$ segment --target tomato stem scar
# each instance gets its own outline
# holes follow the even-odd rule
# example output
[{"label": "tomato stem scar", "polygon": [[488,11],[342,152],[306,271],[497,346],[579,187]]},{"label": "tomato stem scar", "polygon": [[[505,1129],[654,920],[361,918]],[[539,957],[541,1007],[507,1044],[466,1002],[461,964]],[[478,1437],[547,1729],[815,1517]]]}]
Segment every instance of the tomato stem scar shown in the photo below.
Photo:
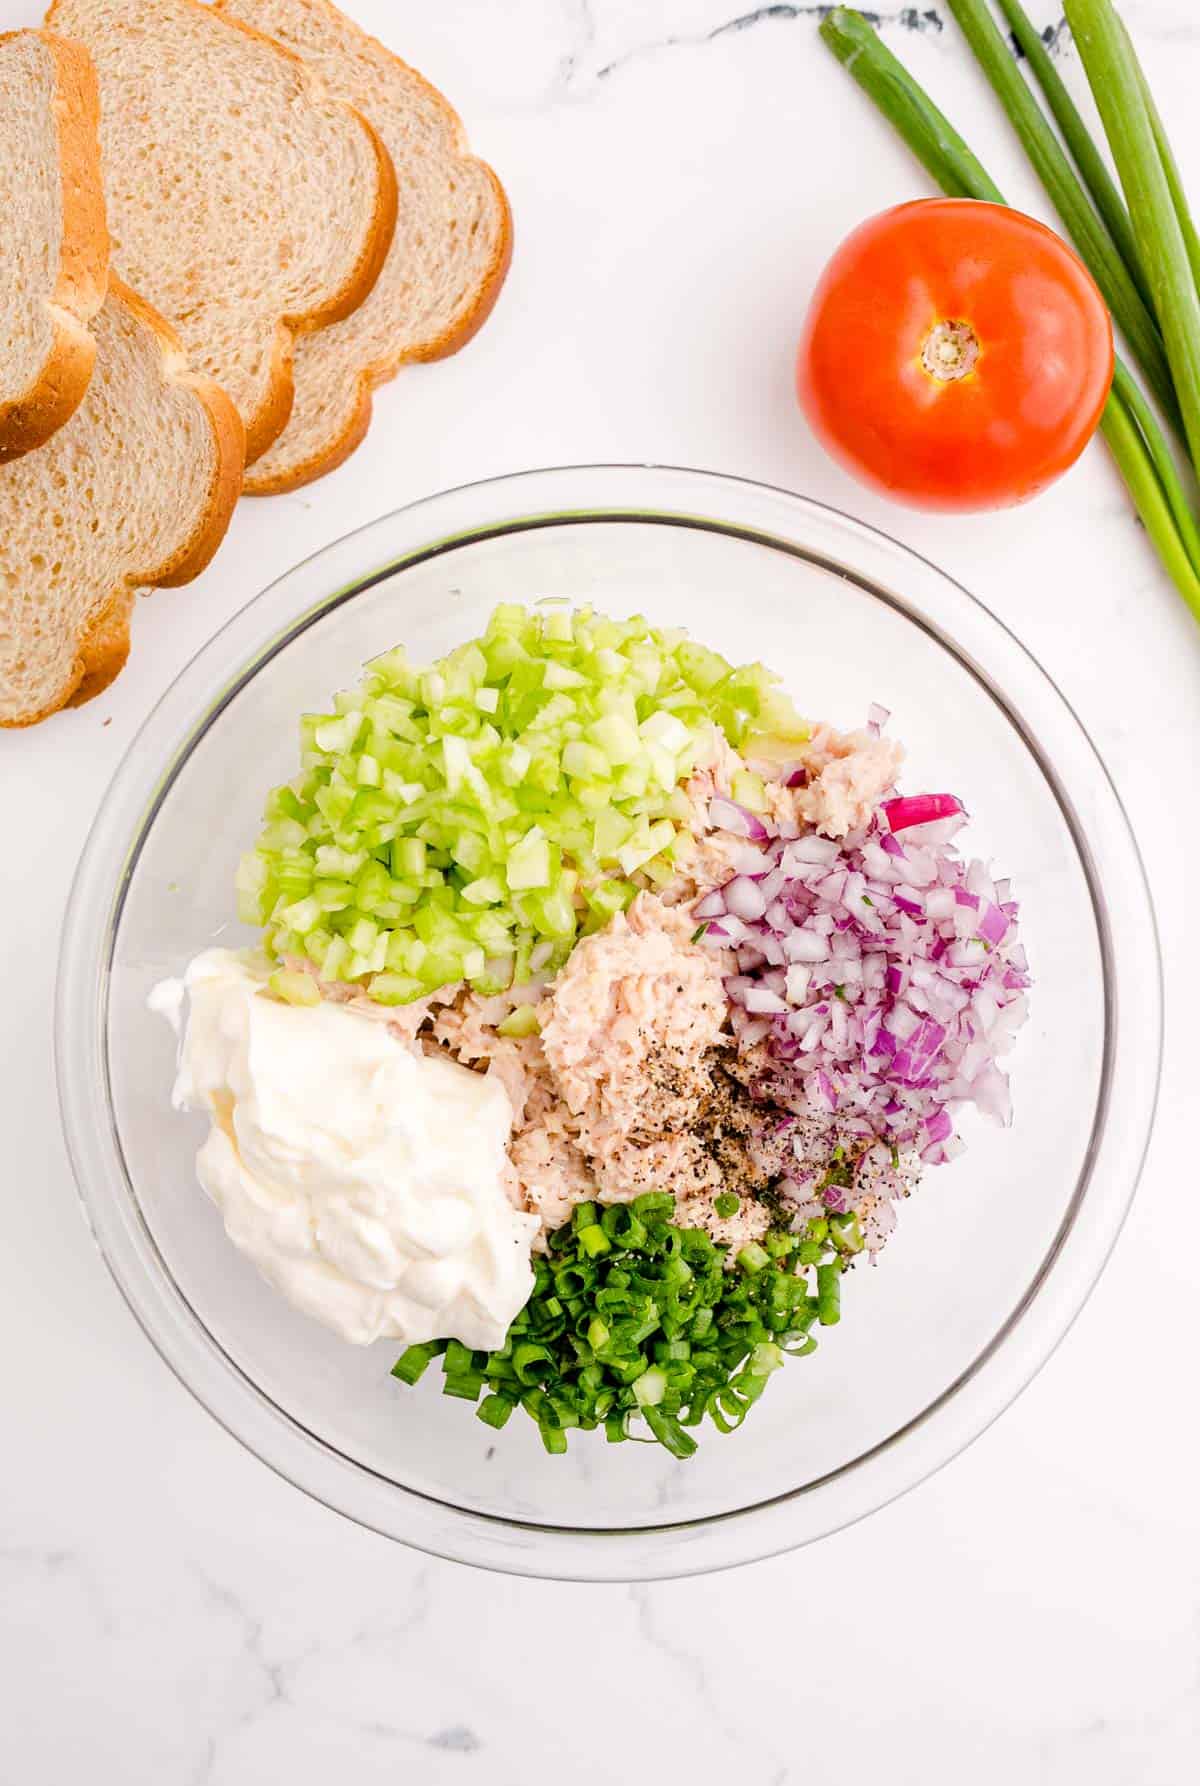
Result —
[{"label": "tomato stem scar", "polygon": [[932,377],[941,382],[953,382],[969,375],[975,367],[980,351],[980,343],[970,324],[961,320],[944,319],[937,322],[926,337],[921,352],[922,367]]}]

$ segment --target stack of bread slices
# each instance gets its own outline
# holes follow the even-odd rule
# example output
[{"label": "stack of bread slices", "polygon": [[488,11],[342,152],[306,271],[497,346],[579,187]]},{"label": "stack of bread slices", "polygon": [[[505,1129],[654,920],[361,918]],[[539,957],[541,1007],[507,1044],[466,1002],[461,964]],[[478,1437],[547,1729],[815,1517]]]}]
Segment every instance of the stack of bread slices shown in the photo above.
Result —
[{"label": "stack of bread slices", "polygon": [[239,494],[288,491],[339,465],[367,432],[373,389],[409,362],[453,353],[489,315],[508,266],[512,227],[505,194],[490,168],[469,154],[458,117],[434,88],[325,0],[53,0],[43,28],[0,34],[0,726],[27,725],[100,692],[126,662],[134,591],[194,578],[219,546]]}]

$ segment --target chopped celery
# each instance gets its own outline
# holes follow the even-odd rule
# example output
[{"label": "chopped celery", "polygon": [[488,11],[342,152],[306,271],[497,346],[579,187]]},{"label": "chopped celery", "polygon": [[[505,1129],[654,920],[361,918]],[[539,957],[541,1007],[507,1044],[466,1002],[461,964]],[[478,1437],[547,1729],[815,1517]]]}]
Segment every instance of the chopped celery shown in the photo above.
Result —
[{"label": "chopped celery", "polygon": [[[764,748],[806,733],[772,676],[757,664],[738,669],[677,631],[653,629],[640,617],[620,621],[560,603],[532,611],[511,604],[495,609],[484,634],[425,669],[412,667],[399,647],[370,661],[359,688],[337,696],[329,713],[302,716],[300,774],[268,797],[258,846],[237,871],[238,911],[246,922],[265,925],[269,956],[304,955],[324,980],[355,980],[382,1003],[402,1003],[461,978],[495,991],[528,978],[531,959],[558,964],[580,932],[596,930],[634,897],[630,876],[664,886],[693,848],[690,805],[680,785],[708,750],[714,725],[738,748],[752,736]],[[759,805],[761,783],[751,776],[739,790],[746,805]]]},{"label": "chopped celery", "polygon": [[545,887],[549,885],[551,876],[550,847],[545,834],[535,825],[511,850],[506,865],[506,875],[509,888],[513,891]]},{"label": "chopped celery", "polygon": [[664,819],[636,833],[627,846],[617,852],[617,862],[627,874],[634,873],[652,858],[673,844],[676,834],[675,827],[670,820]]},{"label": "chopped celery", "polygon": [[539,1028],[536,1009],[531,1003],[518,1006],[497,1025],[499,1034],[510,1037],[522,1037],[536,1032]]},{"label": "chopped celery", "polygon": [[765,786],[761,776],[747,770],[742,770],[734,774],[730,791],[734,801],[753,812],[761,814],[767,810]]},{"label": "chopped celery", "polygon": [[598,749],[606,765],[617,766],[633,763],[642,755],[642,748],[636,728],[626,719],[615,713],[609,713],[596,720],[589,728],[589,736]]},{"label": "chopped celery", "polygon": [[269,990],[281,1001],[298,1006],[311,1006],[320,1003],[321,995],[317,982],[311,974],[279,968],[268,979]]},{"label": "chopped celery", "polygon": [[462,898],[471,905],[482,905],[500,904],[504,897],[504,885],[497,876],[492,875],[478,878],[462,887]]},{"label": "chopped celery", "polygon": [[689,742],[688,728],[670,712],[659,709],[643,721],[639,729],[644,742],[660,746],[669,753],[678,754]]},{"label": "chopped celery", "polygon": [[615,860],[616,851],[628,841],[634,828],[630,820],[613,806],[597,814],[594,829],[594,851],[601,860]]},{"label": "chopped celery", "polygon": [[309,896],[286,907],[280,915],[287,927],[301,935],[312,929],[319,923],[321,916],[321,909],[315,897]]}]

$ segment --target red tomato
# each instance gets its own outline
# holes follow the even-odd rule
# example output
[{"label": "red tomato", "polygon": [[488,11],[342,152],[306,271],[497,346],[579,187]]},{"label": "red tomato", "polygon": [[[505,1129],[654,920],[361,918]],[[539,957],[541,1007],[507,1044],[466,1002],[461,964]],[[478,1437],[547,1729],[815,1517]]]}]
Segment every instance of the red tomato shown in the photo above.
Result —
[{"label": "red tomato", "polygon": [[968,510],[1015,504],[1039,492],[1073,464],[1097,426],[1112,381],[1113,343],[1110,315],[1090,274],[1069,247],[1046,226],[1006,207],[972,200],[944,199],[907,203],[866,221],[846,239],[823,274],[810,305],[798,358],[798,396],[814,430],[831,454],[863,481],[913,507]]}]

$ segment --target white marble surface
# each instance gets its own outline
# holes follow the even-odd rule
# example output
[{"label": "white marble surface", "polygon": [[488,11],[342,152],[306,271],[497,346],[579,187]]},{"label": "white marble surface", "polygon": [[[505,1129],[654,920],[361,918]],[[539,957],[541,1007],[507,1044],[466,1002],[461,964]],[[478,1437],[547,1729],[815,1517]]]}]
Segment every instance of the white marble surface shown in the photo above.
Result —
[{"label": "white marble surface", "polygon": [[[140,606],[132,667],[103,699],[0,744],[8,852],[1,872],[4,1213],[0,1265],[0,1781],[5,1786],[259,1786],[259,1782],[519,1786],[659,1777],[764,1786],[821,1778],[973,1786],[1178,1786],[1194,1777],[1200,1729],[1200,1462],[1193,1367],[1200,1354],[1200,1218],[1194,1159],[1197,869],[1195,766],[1200,757],[1200,634],[1159,572],[1100,448],[1043,500],[1020,514],[946,521],[892,510],[853,487],[806,436],[789,389],[794,336],[812,278],[842,233],[867,212],[926,190],[923,178],[818,46],[813,6],[768,6],[739,20],[736,0],[358,0],[349,8],[449,92],[510,187],[519,232],[511,280],[491,326],[454,362],[412,371],[379,396],[374,432],[346,468],[309,491],[240,507],[225,548],[199,583]],[[1161,1116],[1140,1196],[1107,1275],[1051,1364],[1003,1420],[935,1480],[861,1526],[787,1560],[688,1583],[609,1590],[500,1580],[408,1554],[308,1503],[229,1440],[169,1376],[128,1317],[81,1224],[57,1126],[51,1062],[51,990],[60,917],[82,836],[111,773],[153,700],[219,622],[300,556],[384,510],[442,486],[537,463],[653,458],[733,471],[791,486],[877,521],[954,572],[1014,627],[1066,690],[1106,757],[1150,855],[1169,972],[1168,1052]],[[888,7],[891,41],[954,114],[1013,198],[1041,209],[1018,154],[952,27]],[[1200,18],[1192,0],[1128,0],[1157,92],[1200,194]],[[18,0],[0,0],[0,28],[26,22]]]}]

